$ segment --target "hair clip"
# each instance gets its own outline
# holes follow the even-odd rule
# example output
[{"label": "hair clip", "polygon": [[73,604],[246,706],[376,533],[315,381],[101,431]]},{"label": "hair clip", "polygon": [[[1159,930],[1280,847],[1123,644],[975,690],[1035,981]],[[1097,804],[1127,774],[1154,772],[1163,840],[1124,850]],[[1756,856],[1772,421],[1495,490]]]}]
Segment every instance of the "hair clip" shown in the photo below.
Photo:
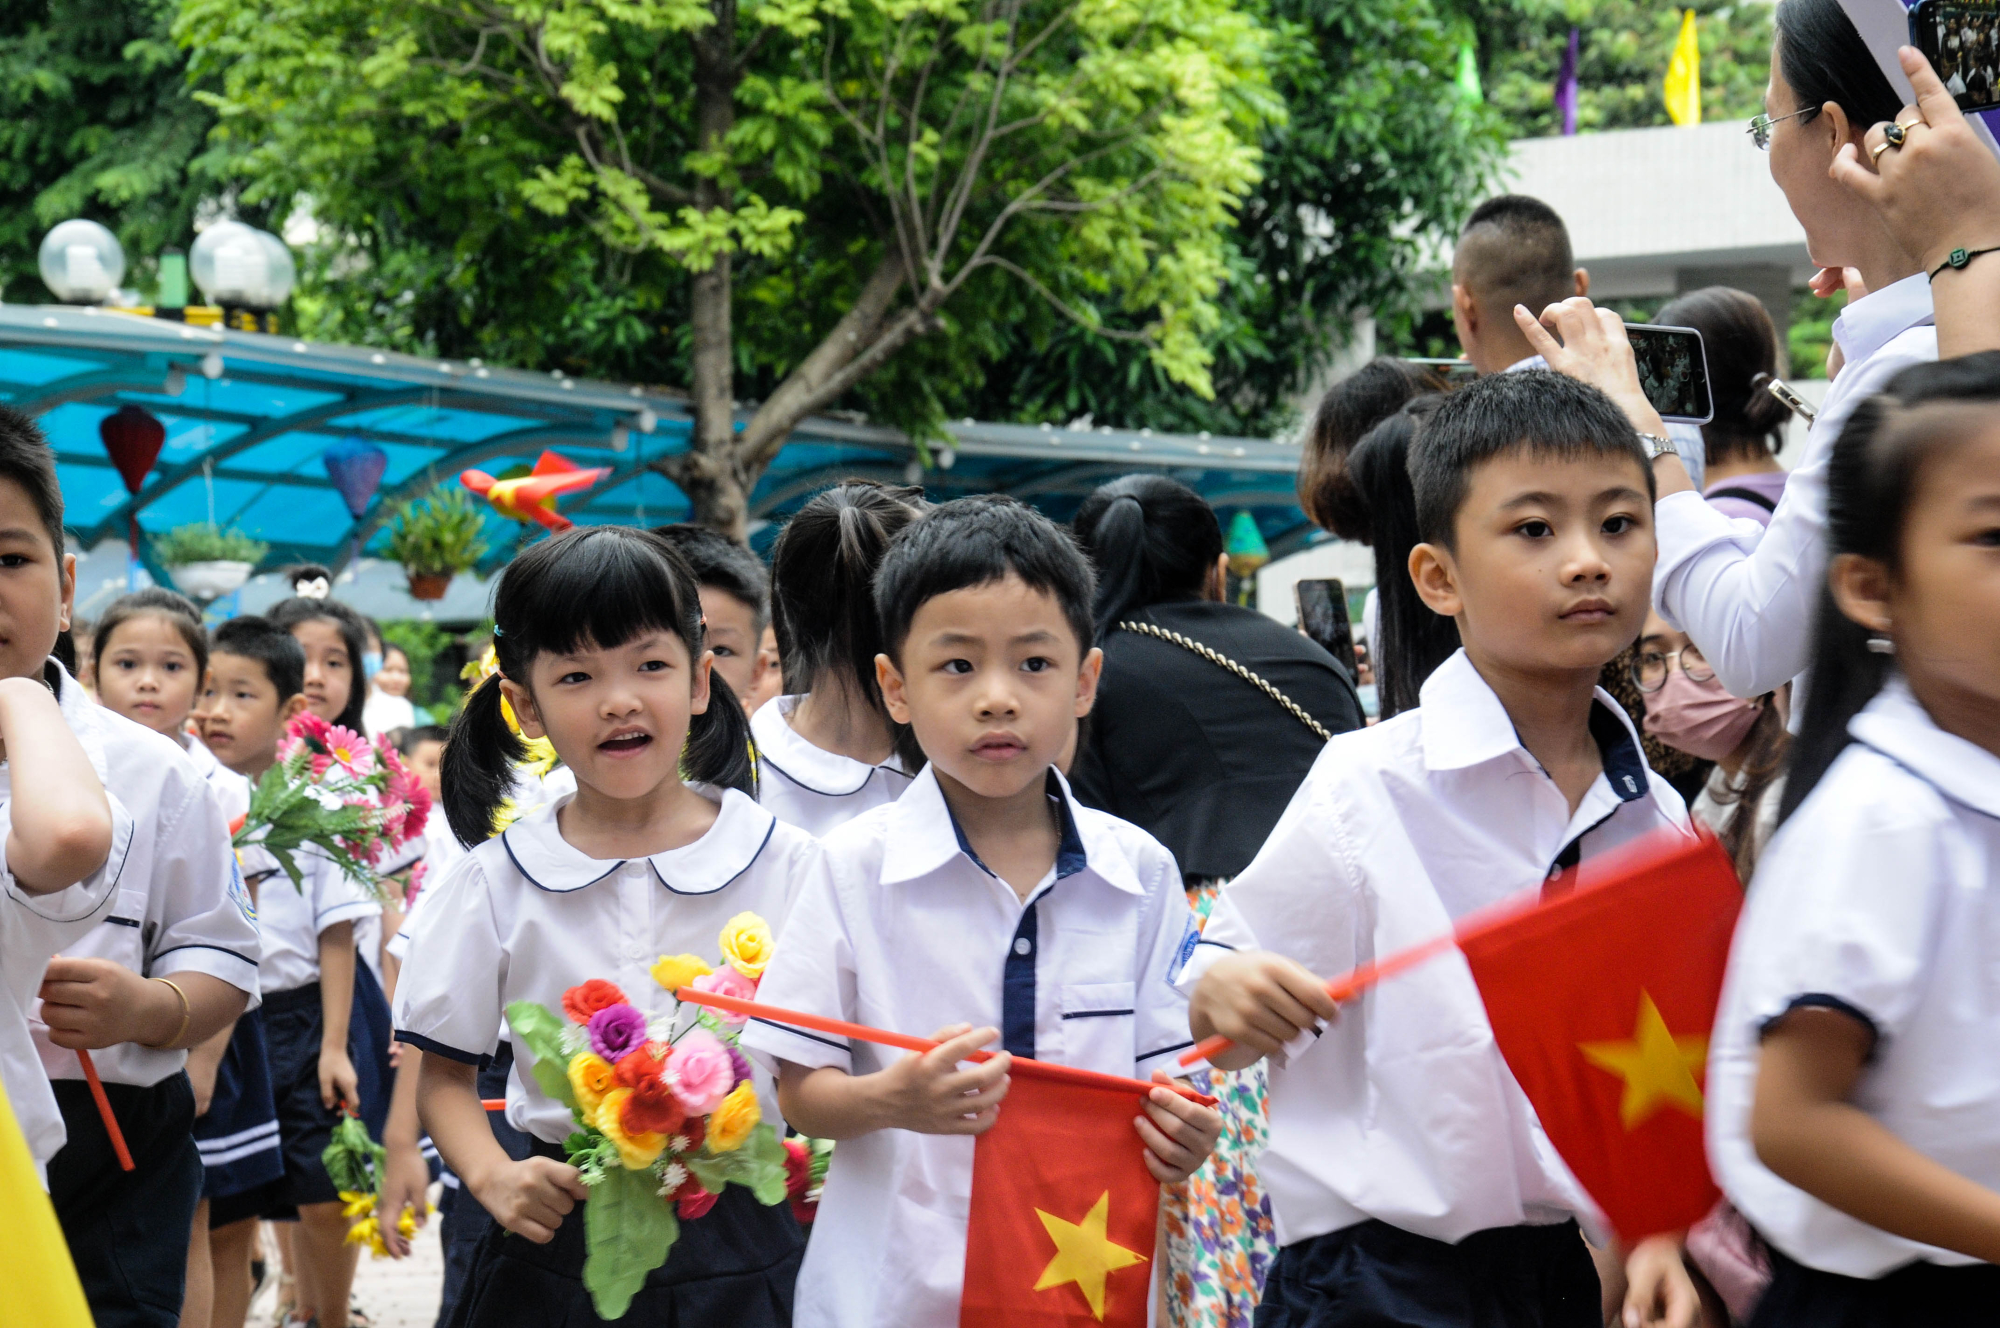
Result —
[{"label": "hair clip", "polygon": [[496,638],[500,638],[504,636],[502,628],[496,623],[492,630],[492,635]]}]

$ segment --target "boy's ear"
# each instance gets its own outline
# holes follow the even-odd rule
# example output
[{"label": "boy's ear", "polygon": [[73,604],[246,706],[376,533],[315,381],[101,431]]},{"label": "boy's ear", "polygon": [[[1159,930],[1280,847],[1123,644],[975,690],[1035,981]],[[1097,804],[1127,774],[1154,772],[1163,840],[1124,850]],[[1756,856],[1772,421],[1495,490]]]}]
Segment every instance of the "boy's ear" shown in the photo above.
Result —
[{"label": "boy's ear", "polygon": [[[546,737],[546,730],[541,721],[531,693],[527,688],[503,676],[499,679],[503,696],[511,707],[524,737],[532,740]],[[705,681],[702,688],[705,694],[706,688]]]},{"label": "boy's ear", "polygon": [[1889,605],[1891,579],[1888,570],[1880,561],[1845,552],[1833,558],[1828,567],[1828,587],[1841,614],[1875,634],[1889,635],[1894,627]]},{"label": "boy's ear", "polygon": [[1440,545],[1424,542],[1413,547],[1408,560],[1408,570],[1417,592],[1426,605],[1441,616],[1456,619],[1463,610],[1463,600],[1458,586],[1455,562],[1449,550]]},{"label": "boy's ear", "polygon": [[1093,708],[1101,675],[1103,656],[1102,648],[1092,647],[1084,657],[1079,670],[1074,715],[1080,719],[1088,715]]},{"label": "boy's ear", "polygon": [[76,555],[64,552],[61,556],[60,588],[61,606],[59,620],[59,631],[69,631],[72,625],[74,599],[76,584]]},{"label": "boy's ear", "polygon": [[694,667],[691,694],[690,715],[701,714],[707,712],[711,694],[711,683],[714,654],[712,650],[704,650]]},{"label": "boy's ear", "polygon": [[912,722],[910,708],[907,701],[905,679],[896,665],[885,652],[875,657],[878,686],[882,694],[885,707],[891,717],[897,724],[908,725]]},{"label": "boy's ear", "polygon": [[309,708],[308,698],[302,693],[296,693],[282,703],[279,709],[279,721],[285,725]]}]

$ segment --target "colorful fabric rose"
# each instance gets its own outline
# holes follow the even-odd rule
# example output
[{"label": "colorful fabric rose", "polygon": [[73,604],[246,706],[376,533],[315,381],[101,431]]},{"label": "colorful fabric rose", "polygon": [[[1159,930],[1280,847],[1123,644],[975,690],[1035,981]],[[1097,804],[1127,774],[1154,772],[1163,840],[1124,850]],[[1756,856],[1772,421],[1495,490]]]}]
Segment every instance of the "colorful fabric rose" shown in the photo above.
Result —
[{"label": "colorful fabric rose", "polygon": [[684,1108],[665,1082],[657,1077],[649,1077],[633,1087],[621,1111],[621,1123],[628,1132],[658,1133],[669,1136],[679,1131],[686,1115]]},{"label": "colorful fabric rose", "polygon": [[570,1020],[578,1024],[587,1024],[597,1012],[610,1006],[628,1003],[624,993],[615,984],[599,979],[592,979],[566,990],[562,1000],[563,1011]]},{"label": "colorful fabric rose", "polygon": [[753,981],[760,979],[771,957],[775,942],[768,924],[754,912],[744,912],[736,915],[723,928],[719,940],[723,955],[736,970]]},{"label": "colorful fabric rose", "polygon": [[614,1064],[647,1042],[647,1020],[642,1012],[629,1004],[617,1004],[604,1007],[591,1016],[587,1026],[593,1049],[608,1062]]},{"label": "colorful fabric rose", "polygon": [[705,1116],[715,1109],[735,1085],[734,1069],[726,1048],[719,1040],[705,1030],[697,1028],[682,1036],[663,1074],[690,1116]]},{"label": "colorful fabric rose", "polygon": [[701,1187],[699,1183],[691,1179],[675,1201],[678,1218],[684,1221],[698,1219],[711,1210],[717,1201],[718,1196]]},{"label": "colorful fabric rose", "polygon": [[616,1083],[620,1086],[636,1089],[642,1081],[658,1078],[660,1068],[665,1062],[672,1050],[663,1043],[648,1042],[619,1060],[615,1068]]},{"label": "colorful fabric rose", "polygon": [[786,1156],[786,1188],[787,1200],[795,1219],[802,1225],[810,1224],[816,1216],[817,1204],[807,1200],[806,1196],[812,1185],[811,1151],[803,1141],[797,1137],[783,1140]]},{"label": "colorful fabric rose", "polygon": [[[731,966],[693,979],[691,984],[694,989],[746,1000],[754,999],[758,985]],[[735,1028],[747,1023],[748,1015],[711,1007],[712,1011],[725,1026]]]},{"label": "colorful fabric rose", "polygon": [[616,1146],[625,1168],[635,1170],[647,1168],[658,1158],[665,1146],[667,1136],[661,1133],[628,1131],[623,1122],[624,1110],[632,1095],[632,1090],[616,1086],[605,1094],[594,1114],[593,1123]]},{"label": "colorful fabric rose", "polygon": [[740,1086],[751,1079],[752,1071],[750,1063],[737,1047],[728,1044],[726,1048],[730,1056],[735,1077],[735,1086]]},{"label": "colorful fabric rose", "polygon": [[733,1088],[709,1116],[707,1140],[709,1151],[715,1153],[731,1152],[742,1146],[761,1119],[761,1112],[754,1086],[746,1081]]},{"label": "colorful fabric rose", "polygon": [[606,1060],[592,1052],[581,1052],[570,1060],[566,1068],[566,1074],[573,1093],[580,1107],[588,1114],[596,1110],[606,1093],[618,1086],[613,1068]]},{"label": "colorful fabric rose", "polygon": [[671,993],[676,993],[683,987],[690,985],[696,979],[713,972],[709,965],[691,953],[675,956],[661,956],[650,971],[653,978],[661,987]]}]

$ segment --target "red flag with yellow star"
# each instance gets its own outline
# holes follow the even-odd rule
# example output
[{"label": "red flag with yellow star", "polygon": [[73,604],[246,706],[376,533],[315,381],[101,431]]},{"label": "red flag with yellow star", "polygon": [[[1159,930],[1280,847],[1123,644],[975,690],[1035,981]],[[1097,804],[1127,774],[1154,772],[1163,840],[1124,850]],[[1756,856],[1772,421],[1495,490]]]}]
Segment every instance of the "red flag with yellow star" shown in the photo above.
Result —
[{"label": "red flag with yellow star", "polygon": [[1016,1059],[1009,1092],[993,1127],[977,1138],[960,1328],[1145,1328],[1160,1187],[1144,1166],[1141,1139],[1134,1127],[1143,1099],[1129,1082]]},{"label": "red flag with yellow star", "polygon": [[1499,924],[1458,937],[1486,1007],[1499,1047],[1557,1150],[1621,1236],[1629,1240],[1685,1228],[1705,1214],[1719,1197],[1705,1158],[1702,1121],[1706,1054],[1742,893],[1727,852],[1705,831],[1695,840],[1679,834],[1652,837],[1584,865],[1584,887]]}]

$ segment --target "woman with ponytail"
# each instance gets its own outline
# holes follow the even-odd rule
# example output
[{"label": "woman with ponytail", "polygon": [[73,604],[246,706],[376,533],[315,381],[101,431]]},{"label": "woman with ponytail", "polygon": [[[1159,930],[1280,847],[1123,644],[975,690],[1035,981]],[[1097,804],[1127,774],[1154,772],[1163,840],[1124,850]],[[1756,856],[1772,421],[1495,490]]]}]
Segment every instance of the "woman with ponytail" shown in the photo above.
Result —
[{"label": "woman with ponytail", "polygon": [[[1086,498],[1073,520],[1073,533],[1100,573],[1094,617],[1104,662],[1097,702],[1070,773],[1078,800],[1138,824],[1173,851],[1198,919],[1205,920],[1222,885],[1250,862],[1330,737],[1363,724],[1355,682],[1330,654],[1299,632],[1225,599],[1226,556],[1217,516],[1194,490],[1165,476],[1138,473],[1106,484]],[[1209,1161],[1185,1184],[1167,1191],[1168,1324],[1247,1328],[1276,1245],[1271,1209],[1250,1164],[1266,1143],[1264,1070],[1261,1062],[1244,1072],[1195,1074],[1223,1103],[1224,1133]]]},{"label": "woman with ponytail", "polygon": [[1760,864],[1735,936],[1707,1070],[1710,1161],[1727,1196],[1772,1248],[1772,1281],[1751,1322],[1761,1328],[1828,1325],[1945,1328],[1992,1322],[2000,1272],[2000,965],[1994,961],[2000,930],[2000,351],[1905,370],[1857,410],[1833,448],[1827,472],[1828,570],[1813,641],[1812,677],[1784,796],[1784,817]]},{"label": "woman with ponytail", "polygon": [[923,762],[913,742],[902,742],[881,701],[874,661],[884,650],[872,595],[872,580],[892,538],[925,510],[922,490],[851,480],[814,496],[787,524],[774,547],[771,585],[772,617],[782,668],[784,694],[759,709],[750,722],[761,760],[759,800],[781,820],[821,836],[872,807],[896,800]]},{"label": "woman with ponytail", "polygon": [[[650,1019],[670,1018],[677,1006],[649,970],[660,955],[713,955],[725,923],[750,912],[780,930],[796,886],[818,866],[818,843],[756,804],[747,720],[706,650],[697,581],[680,552],[656,533],[594,526],[558,534],[519,555],[501,575],[494,608],[498,673],[478,687],[454,724],[441,762],[445,814],[469,853],[424,894],[397,995],[397,1039],[423,1051],[417,1104],[424,1124],[452,1171],[498,1225],[482,1239],[451,1321],[459,1328],[596,1321],[583,1279],[586,1189],[564,1157],[571,1111],[526,1070],[533,1058],[517,1053],[507,1090],[507,1121],[532,1139],[531,1155],[516,1161],[495,1142],[474,1074],[507,1037],[502,1012],[517,1000],[560,1009],[566,990],[592,979],[607,979]],[[742,1186],[728,1186],[702,1217],[682,1217],[678,1242],[631,1303],[630,1323],[759,1328],[787,1324],[803,1238],[787,1206],[763,1207]],[[501,712],[504,698],[527,738],[547,738],[576,779],[576,791],[492,834],[523,746]],[[766,1080],[765,1115],[775,1118]]]}]

